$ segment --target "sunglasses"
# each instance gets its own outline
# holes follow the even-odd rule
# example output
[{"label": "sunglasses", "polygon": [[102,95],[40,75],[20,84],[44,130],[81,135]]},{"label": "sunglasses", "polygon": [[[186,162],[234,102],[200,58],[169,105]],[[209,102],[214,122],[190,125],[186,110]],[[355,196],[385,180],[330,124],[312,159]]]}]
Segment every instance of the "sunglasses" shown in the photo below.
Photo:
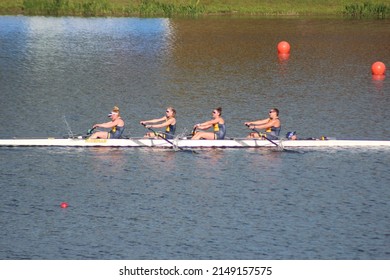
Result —
[{"label": "sunglasses", "polygon": [[217,114],[219,112],[213,111],[212,114]]}]

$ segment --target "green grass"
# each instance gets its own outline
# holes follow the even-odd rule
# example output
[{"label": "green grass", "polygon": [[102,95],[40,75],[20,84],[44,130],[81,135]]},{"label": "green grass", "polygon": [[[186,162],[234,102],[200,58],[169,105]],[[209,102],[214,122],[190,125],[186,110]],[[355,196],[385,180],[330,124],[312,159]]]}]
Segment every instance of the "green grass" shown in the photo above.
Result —
[{"label": "green grass", "polygon": [[0,14],[5,15],[24,14],[22,15],[77,16],[130,16],[153,17],[199,16],[210,15],[230,14],[239,15],[253,15],[284,16],[295,15],[299,16],[306,15],[324,15],[341,16],[357,18],[390,18],[390,0],[0,0]]},{"label": "green grass", "polygon": [[167,17],[171,17],[176,15],[193,16],[201,14],[204,12],[204,6],[198,5],[199,1],[195,2],[189,0],[187,4],[163,3],[162,1],[148,0],[143,0],[139,7],[139,14],[142,16],[147,16],[162,15]]},{"label": "green grass", "polygon": [[349,17],[358,18],[374,18],[383,19],[390,16],[390,5],[380,4],[373,4],[369,2],[366,2],[362,4],[351,4],[346,6],[345,9],[344,14]]},{"label": "green grass", "polygon": [[27,15],[38,15],[61,16],[67,15],[84,16],[106,16],[113,15],[113,10],[111,4],[109,0],[93,0],[83,1],[61,0],[22,0],[22,14]]}]

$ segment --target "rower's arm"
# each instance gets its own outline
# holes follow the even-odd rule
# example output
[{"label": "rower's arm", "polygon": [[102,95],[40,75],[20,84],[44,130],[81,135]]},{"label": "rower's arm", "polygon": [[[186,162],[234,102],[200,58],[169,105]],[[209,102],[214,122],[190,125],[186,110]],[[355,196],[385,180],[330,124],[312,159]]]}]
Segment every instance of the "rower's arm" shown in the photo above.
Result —
[{"label": "rower's arm", "polygon": [[202,124],[198,124],[197,123],[196,128],[203,130],[206,130],[210,128],[212,125],[204,123]]},{"label": "rower's arm", "polygon": [[219,122],[219,120],[217,119],[213,119],[209,121],[208,121],[195,125],[195,127],[200,129],[202,130],[206,130],[213,126],[214,124]]},{"label": "rower's arm", "polygon": [[152,128],[160,128],[165,127],[172,124],[175,120],[174,119],[170,119],[166,121],[165,122],[160,124],[155,124],[149,126]]},{"label": "rower's arm", "polygon": [[93,126],[94,128],[98,127],[103,128],[111,128],[119,124],[119,119],[117,119],[117,120],[109,122],[104,123],[96,124]]},{"label": "rower's arm", "polygon": [[142,121],[139,122],[142,124],[152,124],[157,123],[163,121],[167,120],[166,119],[165,115],[164,117],[158,119],[154,119]]},{"label": "rower's arm", "polygon": [[269,120],[269,118],[266,119],[253,121],[247,122],[245,122],[245,125],[249,126],[252,125],[261,125],[266,124]]},{"label": "rower's arm", "polygon": [[273,126],[278,127],[279,127],[279,123],[280,124],[278,120],[276,118],[275,120],[271,120],[263,124],[256,124],[253,126],[257,129],[265,129],[273,127]]}]

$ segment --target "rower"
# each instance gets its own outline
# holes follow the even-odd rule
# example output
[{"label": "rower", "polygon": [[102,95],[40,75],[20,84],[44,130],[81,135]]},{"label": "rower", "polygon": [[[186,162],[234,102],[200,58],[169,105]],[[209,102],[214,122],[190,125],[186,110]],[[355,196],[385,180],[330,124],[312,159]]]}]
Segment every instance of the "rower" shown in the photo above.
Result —
[{"label": "rower", "polygon": [[172,107],[168,107],[165,112],[165,116],[161,117],[161,118],[142,121],[139,122],[147,128],[161,128],[165,127],[165,132],[160,133],[152,131],[145,134],[144,137],[151,138],[156,138],[154,139],[161,137],[167,139],[173,139],[175,134],[176,128],[176,110]]},{"label": "rower", "polygon": [[119,139],[121,136],[125,128],[124,120],[122,119],[120,115],[120,111],[118,107],[114,106],[112,110],[108,115],[109,118],[111,118],[111,121],[104,123],[95,124],[92,128],[93,129],[100,127],[101,128],[110,128],[112,129],[108,132],[104,131],[100,131],[96,132],[89,137],[89,139],[94,139],[98,138],[103,139]]},{"label": "rower", "polygon": [[257,138],[264,139],[277,140],[281,130],[281,123],[279,117],[279,110],[276,108],[272,108],[269,112],[269,118],[253,121],[243,123],[251,129],[266,129],[265,133],[252,132],[246,137],[249,138]]},{"label": "rower", "polygon": [[[194,129],[195,133],[193,137],[191,138],[194,140],[202,139],[211,140],[218,140],[223,139],[225,138],[226,130],[225,122],[223,118],[221,117],[222,113],[222,107],[217,107],[219,108],[215,108],[212,112],[212,119],[208,121],[194,125]],[[196,131],[196,129],[205,130],[209,129],[209,128],[213,127],[213,132],[200,131]]]}]

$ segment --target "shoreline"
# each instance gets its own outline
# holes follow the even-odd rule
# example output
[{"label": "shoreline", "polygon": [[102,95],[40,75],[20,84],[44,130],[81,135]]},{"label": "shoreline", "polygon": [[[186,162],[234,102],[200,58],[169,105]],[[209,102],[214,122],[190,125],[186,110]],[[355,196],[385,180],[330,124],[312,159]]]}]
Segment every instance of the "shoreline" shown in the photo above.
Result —
[{"label": "shoreline", "polygon": [[0,15],[47,16],[102,17],[137,17],[146,18],[150,17],[181,18],[224,16],[257,17],[261,16],[268,17],[312,17],[323,16],[355,18],[366,18],[381,19],[390,18],[390,3],[386,0],[361,0],[341,3],[337,0],[316,0],[310,1],[310,5],[304,0],[296,0],[286,3],[282,0],[267,1],[241,0],[243,1],[226,0],[222,2],[215,0],[105,0],[3,0],[0,4]]}]

